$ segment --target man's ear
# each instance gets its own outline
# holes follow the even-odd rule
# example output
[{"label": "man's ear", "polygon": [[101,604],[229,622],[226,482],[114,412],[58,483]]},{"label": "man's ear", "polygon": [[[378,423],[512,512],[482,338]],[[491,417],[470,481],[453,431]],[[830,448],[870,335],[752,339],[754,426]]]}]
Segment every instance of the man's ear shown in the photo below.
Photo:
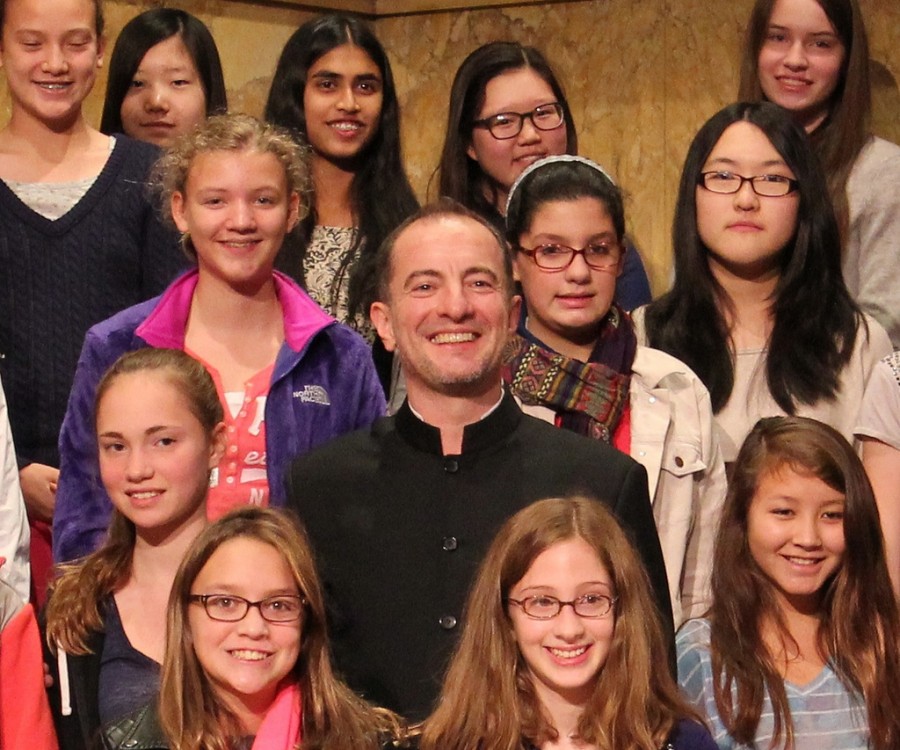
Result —
[{"label": "man's ear", "polygon": [[387,351],[392,352],[396,351],[396,341],[393,330],[389,305],[381,301],[374,301],[370,308],[370,318]]},{"label": "man's ear", "polygon": [[508,323],[508,329],[510,334],[514,334],[517,330],[519,321],[521,315],[522,301],[522,297],[516,293],[512,299]]}]

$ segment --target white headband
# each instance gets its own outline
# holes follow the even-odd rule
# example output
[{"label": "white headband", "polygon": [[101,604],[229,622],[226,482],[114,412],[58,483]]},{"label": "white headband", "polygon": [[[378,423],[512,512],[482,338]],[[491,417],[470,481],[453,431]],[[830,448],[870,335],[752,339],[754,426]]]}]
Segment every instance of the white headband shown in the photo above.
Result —
[{"label": "white headband", "polygon": [[527,176],[539,169],[550,164],[560,162],[581,163],[597,171],[603,175],[615,186],[615,180],[597,163],[587,158],[575,155],[562,154],[564,155],[548,156],[543,158],[531,164],[517,177],[509,191],[504,214],[508,215],[510,205],[516,190]]}]

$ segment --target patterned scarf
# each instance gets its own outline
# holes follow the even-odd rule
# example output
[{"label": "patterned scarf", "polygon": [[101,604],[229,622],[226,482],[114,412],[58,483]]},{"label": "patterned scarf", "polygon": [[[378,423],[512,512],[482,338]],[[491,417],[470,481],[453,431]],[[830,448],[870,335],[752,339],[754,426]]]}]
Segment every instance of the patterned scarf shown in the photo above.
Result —
[{"label": "patterned scarf", "polygon": [[503,375],[511,390],[524,404],[544,406],[559,414],[561,427],[609,443],[628,402],[632,367],[637,345],[636,338],[630,319],[620,308],[613,306],[602,323],[601,334],[587,363],[561,355],[549,349],[524,329],[524,322],[505,350]]}]

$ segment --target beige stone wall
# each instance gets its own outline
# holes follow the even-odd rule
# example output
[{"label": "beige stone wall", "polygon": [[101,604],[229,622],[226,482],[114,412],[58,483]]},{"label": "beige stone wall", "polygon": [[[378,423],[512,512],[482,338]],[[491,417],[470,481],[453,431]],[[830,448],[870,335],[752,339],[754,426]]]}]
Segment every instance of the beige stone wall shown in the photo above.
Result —
[{"label": "beige stone wall", "polygon": [[[608,166],[626,190],[629,229],[643,253],[656,292],[665,289],[670,267],[670,226],[679,170],[689,141],[702,121],[735,96],[741,33],[753,0],[585,0],[471,10],[380,17],[373,22],[392,59],[403,109],[404,148],[411,180],[423,198],[435,167],[443,137],[449,87],[458,64],[476,46],[496,39],[513,39],[542,48],[558,72],[568,93],[578,127],[581,152]],[[201,18],[210,27],[220,47],[231,108],[260,115],[280,49],[296,27],[314,14],[300,6],[275,6],[232,0],[183,0],[177,4]],[[895,0],[860,0],[870,33],[876,85],[876,131],[900,142],[900,3]],[[109,44],[127,20],[156,3],[106,0]],[[99,123],[105,72],[86,105],[91,121]],[[0,113],[8,112],[8,99],[4,88],[0,89]],[[388,11],[405,6],[395,1]]]},{"label": "beige stone wall", "polygon": [[[449,87],[458,64],[478,45],[497,39],[512,39],[542,48],[563,81],[578,126],[580,152],[609,168],[628,194],[626,206],[629,229],[643,255],[656,293],[667,287],[671,264],[670,231],[678,180],[685,152],[698,127],[713,113],[736,96],[742,34],[753,0],[598,0],[379,19],[377,31],[390,52],[402,97],[404,142],[410,175],[417,190],[423,192],[435,167],[441,148]],[[861,0],[880,82],[876,87],[876,130],[900,143],[900,3],[895,0]]]}]

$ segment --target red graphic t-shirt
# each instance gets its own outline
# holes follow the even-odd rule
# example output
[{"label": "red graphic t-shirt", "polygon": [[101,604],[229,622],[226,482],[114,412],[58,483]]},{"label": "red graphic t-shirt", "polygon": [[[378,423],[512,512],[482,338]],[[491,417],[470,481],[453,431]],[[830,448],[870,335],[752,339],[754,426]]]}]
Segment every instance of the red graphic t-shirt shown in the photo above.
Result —
[{"label": "red graphic t-shirt", "polygon": [[214,381],[225,412],[226,436],[226,446],[224,455],[212,475],[207,501],[207,517],[211,522],[237,506],[249,504],[267,507],[269,500],[269,488],[267,476],[266,454],[265,406],[269,391],[274,363],[257,373],[244,383],[244,391],[225,392],[218,371],[194,353],[188,352],[205,366]]}]

